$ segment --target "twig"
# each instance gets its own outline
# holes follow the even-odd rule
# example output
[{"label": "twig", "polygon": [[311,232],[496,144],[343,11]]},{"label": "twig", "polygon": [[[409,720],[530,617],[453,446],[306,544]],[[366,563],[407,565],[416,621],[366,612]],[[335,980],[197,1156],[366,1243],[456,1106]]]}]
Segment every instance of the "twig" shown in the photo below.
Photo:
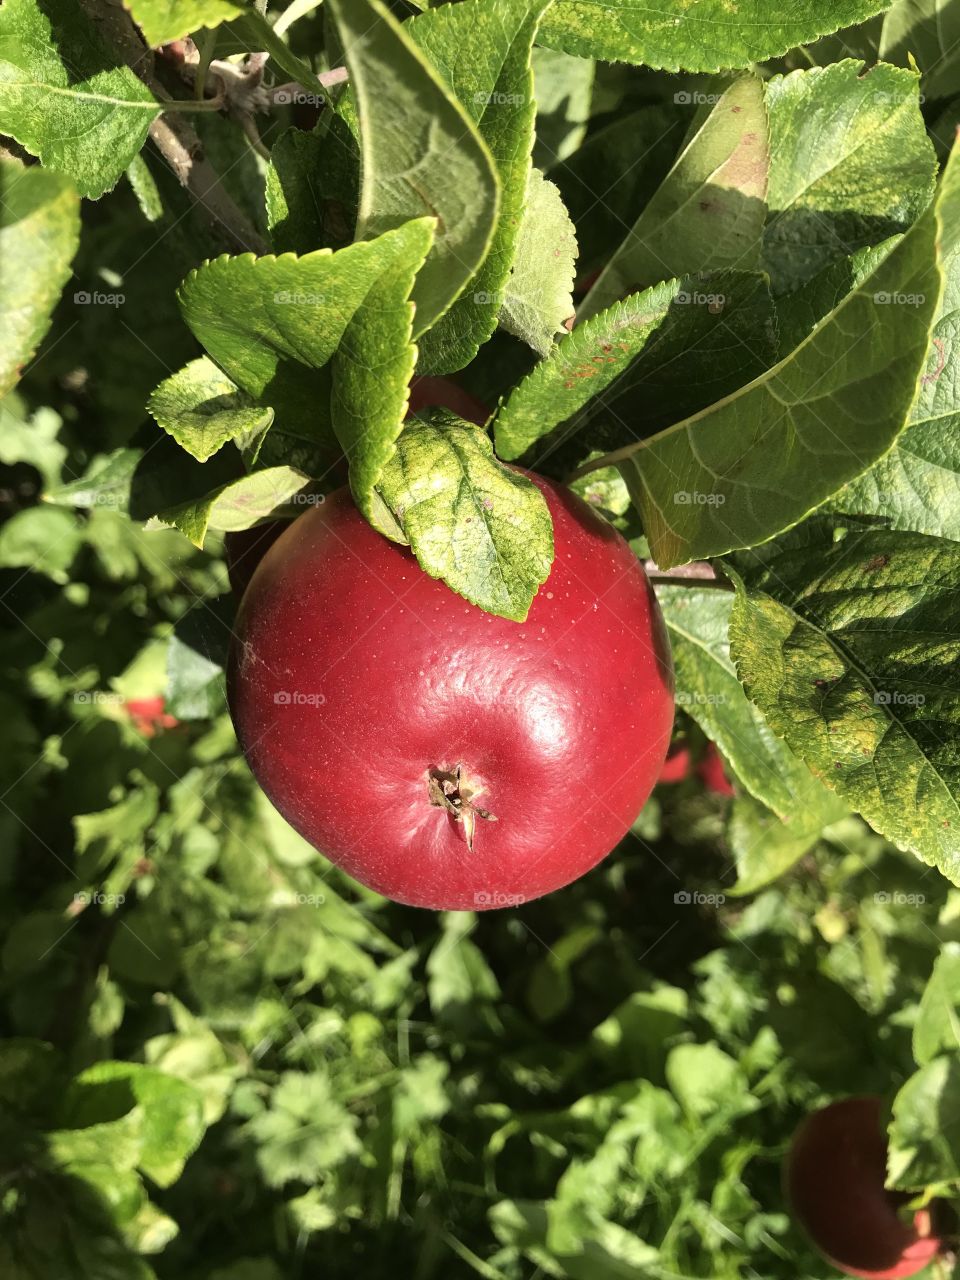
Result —
[{"label": "twig", "polygon": [[[174,101],[153,74],[153,54],[143,43],[127,11],[108,0],[80,0],[90,18],[96,22],[115,55],[121,58],[148,87],[168,114],[159,116],[150,127],[150,137],[183,187],[210,215],[236,247],[262,255],[269,252],[269,247],[246,216],[221,185],[219,175],[205,158],[202,142],[190,124],[167,105]],[[196,109],[197,103],[191,101],[190,106]]]},{"label": "twig", "polygon": [[[283,105],[302,96],[308,96],[298,81],[291,81],[274,87],[270,92],[272,101],[279,105]],[[325,89],[334,87],[347,81],[349,77],[348,69],[344,66],[340,66],[317,74],[316,78]]]},{"label": "twig", "polygon": [[269,247],[222,186],[218,174],[204,157],[202,144],[197,134],[181,116],[159,116],[150,127],[150,137],[183,187],[210,215],[239,248],[260,255],[269,253]]}]

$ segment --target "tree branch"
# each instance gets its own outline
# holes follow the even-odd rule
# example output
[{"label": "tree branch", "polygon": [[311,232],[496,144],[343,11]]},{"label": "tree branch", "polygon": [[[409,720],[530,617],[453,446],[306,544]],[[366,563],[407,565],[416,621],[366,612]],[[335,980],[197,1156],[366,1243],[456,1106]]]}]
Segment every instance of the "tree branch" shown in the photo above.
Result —
[{"label": "tree branch", "polygon": [[270,249],[249,220],[223,188],[218,174],[204,156],[202,143],[195,131],[182,117],[175,115],[161,115],[150,126],[150,137],[180,183],[224,231],[237,248],[260,255],[268,254]]},{"label": "tree branch", "polygon": [[[247,217],[224,188],[216,171],[204,156],[204,147],[196,131],[181,116],[170,113],[158,117],[150,127],[150,137],[180,183],[197,203],[203,207],[225,234],[232,246],[261,255],[269,252],[269,247]],[[152,51],[146,47],[126,10],[111,0],[81,0],[82,8],[96,24],[109,46],[147,86],[160,104],[175,101],[154,75]]]}]

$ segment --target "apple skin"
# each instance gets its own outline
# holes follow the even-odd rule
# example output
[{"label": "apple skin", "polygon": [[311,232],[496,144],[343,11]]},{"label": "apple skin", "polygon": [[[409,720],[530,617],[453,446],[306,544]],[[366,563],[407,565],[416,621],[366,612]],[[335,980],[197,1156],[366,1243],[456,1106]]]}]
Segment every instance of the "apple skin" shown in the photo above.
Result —
[{"label": "apple skin", "polygon": [[897,1208],[908,1200],[905,1195],[887,1191],[884,1185],[886,1174],[887,1142],[882,1126],[882,1100],[875,1095],[840,1100],[808,1116],[796,1133],[785,1165],[785,1190],[794,1216],[823,1256],[845,1274],[870,1280],[900,1280],[924,1269],[940,1251],[941,1241],[930,1233],[930,1212],[918,1211],[911,1227],[898,1216]]},{"label": "apple skin", "polygon": [[452,380],[445,377],[427,375],[413,378],[410,385],[408,417],[434,406],[447,409],[464,420],[482,427],[490,417],[490,412],[485,406]]},{"label": "apple skin", "polygon": [[[573,493],[532,475],[547,501],[554,523],[555,562],[523,625],[486,614],[422,571],[410,551],[374,533],[343,489],[297,520],[266,553],[241,603],[228,670],[228,698],[242,748],[258,782],[283,815],[306,839],[363,884],[402,903],[434,909],[480,910],[521,903],[558,889],[588,871],[626,834],[656,782],[669,742],[674,711],[671,663],[662,616],[641,565],[622,537]],[[431,798],[431,778],[459,767],[494,821],[477,820],[472,850],[463,823]]]}]

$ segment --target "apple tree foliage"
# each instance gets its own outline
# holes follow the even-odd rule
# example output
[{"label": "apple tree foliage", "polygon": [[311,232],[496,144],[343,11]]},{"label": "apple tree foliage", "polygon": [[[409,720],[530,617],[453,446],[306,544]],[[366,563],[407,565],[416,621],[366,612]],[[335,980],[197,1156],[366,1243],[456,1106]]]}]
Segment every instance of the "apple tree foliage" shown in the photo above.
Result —
[{"label": "apple tree foliage", "polygon": [[[0,25],[0,597],[9,631],[2,647],[0,789],[0,1275],[17,1280],[266,1280],[313,1275],[618,1278],[831,1276],[787,1219],[778,1164],[797,1119],[829,1097],[876,1091],[889,1102],[889,1185],[918,1198],[960,1196],[960,163],[960,17],[943,0],[647,0],[291,0],[2,0]],[[223,661],[234,606],[223,567],[223,535],[299,515],[345,482],[366,519],[471,603],[521,623],[550,570],[553,534],[541,494],[510,463],[565,480],[621,530],[652,570],[677,669],[677,745],[701,763],[715,743],[735,788],[728,800],[690,777],[659,789],[620,849],[580,884],[517,910],[436,918],[387,903],[336,872],[274,813],[239,759],[223,699]],[[490,409],[484,429],[444,411],[407,417],[412,379],[450,378]]]}]

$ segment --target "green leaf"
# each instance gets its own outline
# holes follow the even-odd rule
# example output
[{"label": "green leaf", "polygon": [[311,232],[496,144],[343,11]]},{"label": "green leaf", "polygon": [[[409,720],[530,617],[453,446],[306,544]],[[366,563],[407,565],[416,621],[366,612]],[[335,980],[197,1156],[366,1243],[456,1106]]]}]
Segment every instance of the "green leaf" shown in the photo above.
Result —
[{"label": "green leaf", "polygon": [[769,164],[767,121],[762,81],[751,75],[736,79],[722,94],[706,95],[712,101],[700,108],[688,140],[673,166],[577,310],[579,319],[586,319],[625,295],[676,277],[725,268],[749,269],[757,265],[766,211],[765,197]]},{"label": "green leaf", "polygon": [[167,662],[167,681],[164,704],[169,713],[180,719],[186,720],[210,718],[220,713],[225,707],[224,685],[225,681],[223,667],[177,634],[171,636]]},{"label": "green leaf", "polygon": [[528,177],[526,201],[512,268],[503,293],[499,322],[502,327],[524,341],[544,358],[550,353],[556,336],[574,319],[572,294],[577,248],[575,230],[557,187],[537,169],[531,169]]},{"label": "green leaf", "polygon": [[380,476],[380,493],[400,525],[422,568],[485,611],[523,622],[537,589],[547,578],[553,558],[552,527],[545,500],[532,481],[498,463],[486,433],[449,414],[436,414],[431,423],[417,422],[407,426],[398,439],[396,452]]},{"label": "green leaf", "polygon": [[928,99],[953,97],[956,92],[958,66],[960,62],[960,12],[955,4],[944,0],[895,0],[884,17],[879,53],[883,61],[917,66],[922,76],[922,90]]},{"label": "green leaf", "polygon": [[246,3],[229,0],[128,0],[128,7],[135,21],[140,28],[148,45],[157,46],[177,40],[199,29],[216,27],[222,21],[242,15],[247,9]]},{"label": "green leaf", "polygon": [[955,882],[960,881],[960,702],[956,683],[960,545],[919,535],[855,528],[836,531],[828,521],[814,518],[772,544],[732,559],[747,588],[738,594],[730,622],[730,649],[745,689],[774,729],[814,772],[889,840],[911,849]]},{"label": "green leaf", "polygon": [[27,168],[14,159],[0,158],[0,260],[17,266],[17,270],[4,272],[0,288],[0,398],[12,388],[50,326],[51,313],[70,274],[70,264],[78,247],[80,230],[79,199],[70,179],[35,167]]},{"label": "green leaf", "polygon": [[773,10],[762,0],[747,0],[732,11],[728,0],[702,0],[679,13],[675,0],[650,0],[639,8],[628,0],[558,0],[547,13],[539,39],[548,46],[581,56],[635,63],[666,70],[715,71],[761,62],[849,25],[860,22],[884,8],[883,0],[798,0],[787,10]]},{"label": "green leaf", "polygon": [[146,452],[143,448],[122,448],[102,457],[95,458],[82,478],[53,488],[44,494],[44,501],[52,504],[93,510],[99,508],[128,514],[135,520],[145,521],[162,509],[181,503],[188,497],[201,498],[213,488],[240,477],[240,456],[221,453],[205,464],[199,463],[166,436],[159,436]]},{"label": "green leaf", "polygon": [[62,911],[39,910],[21,914],[7,931],[0,953],[0,967],[6,979],[19,979],[62,957],[58,953],[59,946],[70,930],[71,923]]},{"label": "green leaf", "polygon": [[430,219],[418,219],[389,234],[396,238],[399,249],[392,266],[383,270],[350,320],[332,362],[331,406],[334,431],[350,464],[350,487],[359,508],[376,529],[395,540],[403,540],[396,523],[375,493],[384,467],[392,456],[408,405],[408,386],[416,361],[416,348],[410,340],[415,309],[410,299],[412,285],[433,241],[433,228]]},{"label": "green leaf", "polygon": [[143,836],[156,818],[159,808],[159,793],[157,788],[149,782],[143,782],[139,787],[128,792],[121,800],[107,808],[85,814],[78,814],[73,817],[76,849],[79,854],[84,854],[95,844],[100,844],[98,865],[102,866],[111,858],[122,852],[125,844]]},{"label": "green leaf", "polygon": [[341,248],[352,241],[359,196],[359,158],[354,139],[340,116],[332,116],[325,129],[308,132],[292,128],[283,133],[272,147],[265,191],[267,222],[273,244],[278,252],[309,253],[320,248]]},{"label": "green leaf", "polygon": [[0,11],[0,131],[14,138],[47,167],[70,174],[82,195],[95,198],[110,190],[144,143],[149,127],[161,108],[143,82],[126,66],[121,66],[77,3],[40,4],[38,0],[6,0]]},{"label": "green leaf", "polygon": [[864,75],[862,62],[847,58],[835,64],[772,78],[765,87],[770,133],[769,221],[764,233],[762,266],[770,273],[775,294],[792,290],[827,264],[907,229],[930,203],[938,164],[918,104],[918,77],[911,72],[879,64]]},{"label": "green leaf", "polygon": [[[202,1098],[197,1089],[187,1082],[149,1067],[133,1063],[108,1061],[98,1063],[82,1072],[71,1085],[63,1104],[69,1123],[77,1127],[66,1133],[102,1131],[109,1152],[111,1130],[121,1130],[134,1136],[136,1143],[136,1166],[161,1187],[170,1186],[179,1178],[187,1158],[196,1148],[204,1133]],[[133,1108],[117,1120],[113,1120],[118,1104]],[[133,1124],[124,1124],[129,1117]]]},{"label": "green leaf", "polygon": [[268,1185],[278,1187],[294,1180],[312,1183],[325,1176],[340,1163],[361,1151],[356,1133],[357,1122],[336,1098],[329,1080],[318,1073],[286,1072],[271,1094],[270,1107],[251,1119],[247,1128],[258,1144],[257,1159]]},{"label": "green leaf", "polygon": [[366,241],[425,214],[437,219],[437,237],[432,253],[419,274],[413,296],[416,305],[414,338],[423,333],[451,306],[487,255],[498,217],[499,195],[495,164],[473,121],[411,38],[378,0],[330,0],[329,6],[338,28],[359,113],[363,167],[357,237]]},{"label": "green leaf", "polygon": [[9,467],[18,462],[27,462],[40,472],[45,487],[54,487],[59,481],[68,449],[59,439],[62,421],[59,415],[50,408],[42,407],[28,414],[27,407],[14,395],[9,395],[0,401],[0,462]]},{"label": "green leaf", "polygon": [[792,351],[814,330],[823,317],[836,308],[888,255],[902,236],[894,236],[877,246],[865,248],[825,267],[789,294],[779,296],[775,302],[781,349],[784,353]]},{"label": "green leaf", "polygon": [[715,1112],[740,1107],[751,1101],[746,1078],[737,1062],[711,1041],[699,1044],[681,1044],[671,1050],[666,1063],[666,1078],[672,1092],[690,1117],[701,1120]]},{"label": "green leaf", "polygon": [[935,960],[934,967],[923,994],[918,1015],[913,1030],[913,1054],[918,1065],[924,1066],[942,1052],[956,1053],[960,1046],[960,943],[947,942]]},{"label": "green leaf", "polygon": [[197,547],[202,548],[208,529],[230,532],[247,529],[269,517],[309,483],[310,477],[296,468],[276,466],[259,470],[221,487],[200,498],[159,512],[157,517],[162,523],[177,526]]},{"label": "green leaf", "polygon": [[743,380],[767,367],[775,352],[776,334],[772,303],[761,275],[724,271],[704,281],[694,278],[667,282],[631,296],[576,326],[512,391],[495,418],[496,451],[507,460],[519,457],[563,422],[572,424],[565,437],[582,433],[571,467],[591,449],[629,444],[742,385]]},{"label": "green leaf", "polygon": [[658,1268],[659,1251],[639,1238],[635,1231],[598,1216],[571,1215],[569,1205],[559,1200],[540,1202],[502,1199],[488,1211],[492,1228],[500,1242],[519,1250],[540,1268],[541,1262],[554,1268],[554,1274],[573,1280],[649,1280],[652,1268]]},{"label": "green leaf", "polygon": [[[950,356],[960,338],[960,242],[955,234],[945,235],[940,246],[944,288],[927,355],[926,365],[906,427],[889,450],[870,469],[846,486],[830,503],[839,511],[882,517],[891,528],[911,530],[960,541],[960,400],[957,385],[951,371]],[[943,219],[960,217],[960,204],[955,193],[945,199]]]},{"label": "green leaf", "polygon": [[734,600],[733,594],[716,589],[658,584],[657,592],[669,633],[674,663],[677,707],[691,716],[720,749],[746,790],[788,824],[818,824],[817,831],[849,811],[816,779],[804,762],[774,733],[758,709],[749,702],[740,684],[728,648],[728,633]]},{"label": "green leaf", "polygon": [[533,50],[532,61],[537,112],[533,158],[533,163],[545,171],[577,150],[583,141],[591,114],[596,68],[592,60],[574,57],[557,51],[538,47]]},{"label": "green leaf", "polygon": [[[824,825],[822,812],[816,808],[808,813],[799,808],[788,823],[751,796],[738,796],[733,801],[726,834],[736,864],[737,880],[732,892],[737,895],[753,894],[770,885],[797,863],[818,841]],[[834,803],[840,813],[846,813],[848,807],[834,797]]]},{"label": "green leaf", "polygon": [[893,1105],[893,1119],[889,1129],[888,1184],[895,1189],[914,1191],[941,1184],[957,1184],[960,1180],[960,1058],[953,1054],[934,1059],[909,1078],[896,1095]]},{"label": "green leaf", "polygon": [[442,1022],[456,1016],[458,1011],[474,1008],[497,999],[500,993],[499,984],[483,953],[468,936],[476,924],[476,918],[469,913],[447,913],[442,918],[443,933],[431,951],[426,963],[430,1006],[435,1018]]},{"label": "green leaf", "polygon": [[82,534],[74,514],[57,507],[28,507],[16,513],[0,527],[0,568],[28,569],[62,583],[67,581],[67,573],[81,545]]},{"label": "green leaf", "polygon": [[324,368],[337,350],[348,343],[345,336],[357,310],[394,270],[412,271],[419,265],[430,223],[425,219],[386,233],[377,240],[350,245],[333,253],[325,249],[299,257],[291,253],[257,258],[250,254],[222,257],[204,264],[188,276],[179,290],[185,321],[217,365],[255,401],[273,406],[277,427],[316,441],[334,460],[341,453],[334,437],[330,406],[330,370]]},{"label": "green leaf", "polygon": [[[603,127],[593,128],[582,146],[565,161],[549,169],[549,176],[558,186],[576,229],[580,254],[579,267],[585,273],[605,266],[612,252],[637,218],[637,212],[651,199],[674,164],[690,115],[688,106],[656,103],[619,115]],[[597,200],[597,187],[602,186],[603,200]]]},{"label": "green leaf", "polygon": [[[940,289],[933,241],[937,224],[931,211],[898,243],[880,265],[834,308],[796,349],[751,383],[709,408],[617,456],[619,464],[641,515],[654,558],[663,568],[759,543],[797,522],[886,451],[900,431],[909,412]],[[957,166],[948,172],[937,215],[945,221],[954,208]]]},{"label": "green leaf", "polygon": [[273,409],[253,405],[245,394],[209,359],[202,357],[193,361],[159,385],[151,396],[147,407],[160,426],[197,460],[206,461],[226,443],[239,437],[261,437],[273,422]]},{"label": "green leaf", "polygon": [[[411,19],[403,28],[454,93],[459,105],[475,123],[480,137],[489,149],[499,181],[500,205],[493,237],[484,258],[457,301],[423,337],[419,365],[422,372],[449,373],[466,366],[493,332],[521,237],[524,208],[529,199],[530,156],[534,131],[535,105],[531,67],[531,46],[546,0],[463,0],[455,5],[441,5]],[[543,234],[550,236],[554,230],[545,228]]]}]

